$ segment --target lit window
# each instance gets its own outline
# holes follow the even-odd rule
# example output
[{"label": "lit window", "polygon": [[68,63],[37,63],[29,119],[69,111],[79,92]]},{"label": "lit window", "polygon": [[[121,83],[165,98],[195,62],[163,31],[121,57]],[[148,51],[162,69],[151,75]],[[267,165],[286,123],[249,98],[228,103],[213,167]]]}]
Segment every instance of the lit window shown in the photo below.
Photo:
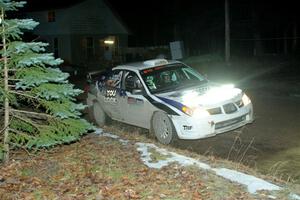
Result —
[{"label": "lit window", "polygon": [[48,11],[48,22],[55,22],[55,11]]}]

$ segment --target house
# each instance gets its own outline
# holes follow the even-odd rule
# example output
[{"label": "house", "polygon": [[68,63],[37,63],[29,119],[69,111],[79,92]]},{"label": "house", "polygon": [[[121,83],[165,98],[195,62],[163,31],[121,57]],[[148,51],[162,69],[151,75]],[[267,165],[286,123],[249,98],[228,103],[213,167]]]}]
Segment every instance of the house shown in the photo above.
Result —
[{"label": "house", "polygon": [[31,18],[40,23],[33,32],[36,35],[38,35],[40,40],[49,43],[49,51],[54,53],[55,56],[61,58],[68,64],[79,66],[87,70],[98,68],[105,63],[122,61],[122,49],[127,47],[128,41],[128,30],[104,0],[83,0],[71,5],[66,6],[49,10],[43,10],[27,12],[27,17]]}]

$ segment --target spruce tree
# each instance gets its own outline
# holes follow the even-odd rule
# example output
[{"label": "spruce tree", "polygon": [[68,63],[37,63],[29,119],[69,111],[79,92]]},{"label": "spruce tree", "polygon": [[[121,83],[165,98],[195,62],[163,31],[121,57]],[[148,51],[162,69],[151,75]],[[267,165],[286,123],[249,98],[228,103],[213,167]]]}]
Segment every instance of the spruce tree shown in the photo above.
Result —
[{"label": "spruce tree", "polygon": [[1,11],[0,22],[1,47],[0,78],[0,157],[5,162],[9,160],[9,149],[16,148],[37,149],[46,147],[51,147],[58,144],[68,143],[77,140],[92,127],[87,121],[80,118],[80,111],[84,108],[84,104],[77,104],[74,98],[83,91],[74,88],[74,86],[67,81],[69,74],[61,72],[57,66],[63,62],[60,58],[55,59],[52,53],[46,53],[45,49],[48,44],[41,42],[26,42],[22,41],[23,31],[33,29],[39,24],[31,19],[7,19],[7,13],[15,11],[24,6],[25,2],[18,2],[7,0],[0,0],[0,7]]}]

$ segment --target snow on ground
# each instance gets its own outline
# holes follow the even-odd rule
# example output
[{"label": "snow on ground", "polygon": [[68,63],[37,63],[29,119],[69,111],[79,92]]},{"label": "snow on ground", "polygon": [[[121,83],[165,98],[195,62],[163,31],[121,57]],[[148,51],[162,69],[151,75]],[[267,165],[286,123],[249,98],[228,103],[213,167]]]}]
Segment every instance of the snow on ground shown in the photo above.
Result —
[{"label": "snow on ground", "polygon": [[216,174],[224,178],[241,184],[247,186],[249,192],[253,194],[260,190],[267,190],[271,191],[275,190],[279,190],[281,189],[279,186],[275,185],[263,180],[253,176],[233,170],[225,168],[213,168],[215,169],[211,169],[216,172]]},{"label": "snow on ground", "polygon": [[[271,183],[257,177],[233,170],[225,168],[213,168],[209,165],[187,156],[181,155],[174,152],[171,152],[163,148],[160,148],[153,144],[145,143],[136,143],[137,149],[141,154],[141,159],[144,163],[144,164],[150,168],[154,168],[159,169],[168,165],[175,162],[183,166],[188,166],[193,165],[198,167],[199,169],[213,171],[219,176],[224,178],[230,181],[238,183],[247,187],[249,193],[255,194],[259,191],[263,190],[270,191],[275,191],[282,190],[283,188]],[[119,140],[123,145],[127,145],[129,141],[123,139],[116,135],[110,133],[106,133],[101,129],[96,129],[95,133],[103,136],[108,137]],[[151,156],[152,153],[148,150],[153,149],[162,155],[166,156],[164,159],[153,162]],[[291,199],[300,200],[300,196],[295,194],[290,194],[289,196]],[[270,195],[269,198],[276,199],[275,196]]]},{"label": "snow on ground", "polygon": [[[245,174],[237,171],[224,168],[213,168],[209,166],[209,165],[192,158],[177,154],[177,153],[167,151],[166,149],[160,148],[153,144],[139,143],[135,144],[139,147],[136,149],[142,153],[141,157],[143,162],[150,168],[160,168],[169,164],[173,162],[176,162],[183,166],[194,165],[198,166],[201,169],[214,171],[218,175],[224,178],[229,180],[246,186],[249,192],[253,194],[260,190],[268,190],[270,191],[282,189],[278,186],[263,180],[250,175]],[[154,149],[161,154],[171,156],[163,160],[156,162],[157,163],[152,162],[151,156],[151,152],[149,152],[149,147]]]},{"label": "snow on ground", "polygon": [[[171,163],[177,162],[183,166],[195,165],[202,169],[209,170],[212,168],[208,165],[204,163],[198,161],[192,158],[177,154],[177,153],[167,151],[166,149],[159,148],[155,145],[154,144],[136,143],[137,147],[138,146],[137,150],[142,153],[141,156],[142,161],[149,167],[159,169],[170,164]],[[160,160],[156,162],[152,162],[151,155],[152,154],[148,151],[150,147],[154,149],[162,155],[169,156],[163,160]]]}]

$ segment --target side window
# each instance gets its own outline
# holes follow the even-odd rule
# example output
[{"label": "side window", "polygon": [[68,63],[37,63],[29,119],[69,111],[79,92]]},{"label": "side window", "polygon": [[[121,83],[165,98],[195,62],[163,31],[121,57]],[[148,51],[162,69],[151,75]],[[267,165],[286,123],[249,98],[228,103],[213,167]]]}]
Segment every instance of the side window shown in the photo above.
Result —
[{"label": "side window", "polygon": [[102,72],[98,75],[99,74],[95,74],[98,76],[97,85],[99,89],[106,87],[109,88],[113,88],[120,89],[121,87],[121,82],[123,71],[119,70],[110,71],[112,70],[110,69],[105,70],[107,71]]},{"label": "side window", "polygon": [[112,74],[112,79],[114,82],[114,87],[117,88],[121,88],[121,82],[123,71],[119,70],[114,70]]},{"label": "side window", "polygon": [[129,92],[132,92],[134,90],[142,90],[143,88],[143,86],[139,78],[136,73],[132,72],[126,72],[124,78],[124,89]]}]

